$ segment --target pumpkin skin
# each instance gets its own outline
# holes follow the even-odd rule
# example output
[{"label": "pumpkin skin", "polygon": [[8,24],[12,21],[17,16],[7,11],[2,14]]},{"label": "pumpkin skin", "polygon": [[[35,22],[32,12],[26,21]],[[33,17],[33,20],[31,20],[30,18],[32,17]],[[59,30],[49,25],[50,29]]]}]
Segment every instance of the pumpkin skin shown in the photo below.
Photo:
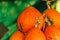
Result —
[{"label": "pumpkin skin", "polygon": [[60,29],[56,28],[54,27],[56,26],[47,26],[47,27],[44,32],[45,35],[47,40],[60,40]]},{"label": "pumpkin skin", "polygon": [[34,25],[37,19],[38,21],[39,19],[40,24],[39,22],[39,29],[43,29],[42,28],[44,24],[44,19],[41,13],[35,8],[31,6],[28,6],[24,11],[23,10],[19,16],[18,15],[17,24],[18,28],[24,32],[27,32],[36,25]]},{"label": "pumpkin skin", "polygon": [[25,40],[46,40],[44,33],[38,28],[34,28],[30,30],[26,35]]},{"label": "pumpkin skin", "polygon": [[24,34],[21,32],[17,30],[17,31],[12,34],[9,39],[10,40],[24,40]]},{"label": "pumpkin skin", "polygon": [[60,28],[60,15],[55,9],[51,8],[48,9],[46,9],[43,13],[43,15],[46,15],[43,17],[48,17],[51,21],[53,24],[50,25],[54,25],[56,28]]}]

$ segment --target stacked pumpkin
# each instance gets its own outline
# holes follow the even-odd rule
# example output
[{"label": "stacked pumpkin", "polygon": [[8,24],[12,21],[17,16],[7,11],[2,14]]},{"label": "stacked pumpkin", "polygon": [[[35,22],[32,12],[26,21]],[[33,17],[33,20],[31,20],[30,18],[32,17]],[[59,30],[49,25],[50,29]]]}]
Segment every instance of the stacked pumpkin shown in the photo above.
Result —
[{"label": "stacked pumpkin", "polygon": [[17,22],[18,30],[14,33],[13,33],[9,39],[10,40],[60,40],[60,18],[59,20],[60,15],[56,10],[52,8],[46,9],[43,13],[43,14],[35,8],[31,6],[28,6],[25,10],[24,8],[24,12],[23,10],[20,15],[18,17]]}]

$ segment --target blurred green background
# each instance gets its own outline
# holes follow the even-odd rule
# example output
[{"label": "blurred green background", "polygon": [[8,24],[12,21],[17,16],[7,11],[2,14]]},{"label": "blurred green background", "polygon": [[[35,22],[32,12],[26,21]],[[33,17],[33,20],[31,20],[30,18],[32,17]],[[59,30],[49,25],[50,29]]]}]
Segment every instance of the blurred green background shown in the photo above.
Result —
[{"label": "blurred green background", "polygon": [[[4,28],[5,26],[8,30],[9,31],[5,32],[4,36],[0,38],[0,40],[8,40],[11,35],[18,29],[16,23],[17,18],[18,16],[27,6],[28,5],[34,6],[36,8],[42,13],[45,9],[47,9],[46,1],[36,0],[17,0],[19,1],[15,0],[11,1],[12,0],[6,0],[4,1],[0,1],[0,23],[3,23],[4,24]],[[1,30],[0,28],[0,31],[4,32],[3,31],[5,30]],[[50,4],[53,5],[53,2]]]}]

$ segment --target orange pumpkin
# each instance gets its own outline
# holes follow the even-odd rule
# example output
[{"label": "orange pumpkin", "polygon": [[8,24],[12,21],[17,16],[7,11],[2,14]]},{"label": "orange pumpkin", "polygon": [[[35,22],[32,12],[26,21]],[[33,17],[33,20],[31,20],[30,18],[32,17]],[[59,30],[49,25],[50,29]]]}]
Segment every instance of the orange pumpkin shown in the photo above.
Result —
[{"label": "orange pumpkin", "polygon": [[48,20],[44,20],[48,23],[50,24],[48,25],[53,25],[57,28],[60,28],[60,15],[55,9],[51,8],[47,9],[43,12],[43,15],[46,15],[44,17]]},{"label": "orange pumpkin", "polygon": [[17,22],[17,24],[18,28],[24,32],[26,32],[30,30],[30,29],[34,27],[36,21],[37,22],[38,20],[39,26],[39,27],[41,30],[44,24],[44,20],[42,14],[35,8],[31,6],[30,6],[28,7],[23,11],[21,13],[18,17]]},{"label": "orange pumpkin", "polygon": [[26,35],[25,40],[46,40],[44,33],[38,28],[34,28],[30,30]]},{"label": "orange pumpkin", "polygon": [[55,26],[47,26],[47,27],[44,32],[47,39],[48,40],[60,40],[60,29],[55,28]]},{"label": "orange pumpkin", "polygon": [[12,34],[9,39],[10,40],[24,40],[24,34],[21,32],[17,30],[17,31]]}]

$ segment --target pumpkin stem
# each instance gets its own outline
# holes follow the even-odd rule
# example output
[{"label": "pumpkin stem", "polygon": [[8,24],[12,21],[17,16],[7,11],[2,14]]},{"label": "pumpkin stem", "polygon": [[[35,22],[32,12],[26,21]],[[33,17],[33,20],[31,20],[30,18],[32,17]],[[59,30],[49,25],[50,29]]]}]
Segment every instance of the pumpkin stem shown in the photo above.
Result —
[{"label": "pumpkin stem", "polygon": [[38,27],[40,23],[40,19],[38,18],[36,18],[35,24],[34,22],[35,27]]},{"label": "pumpkin stem", "polygon": [[48,25],[52,25],[51,24],[48,19],[49,18],[45,17],[45,21]]},{"label": "pumpkin stem", "polygon": [[46,2],[48,9],[51,8],[50,5],[52,1],[56,1],[54,0],[46,0]]},{"label": "pumpkin stem", "polygon": [[45,19],[46,24],[49,25],[53,25],[53,22],[51,18],[50,20],[50,18],[46,16]]},{"label": "pumpkin stem", "polygon": [[49,10],[50,6],[50,2],[52,1],[47,1],[46,3]]},{"label": "pumpkin stem", "polygon": [[30,7],[29,3],[28,5],[27,3],[27,7]]}]

